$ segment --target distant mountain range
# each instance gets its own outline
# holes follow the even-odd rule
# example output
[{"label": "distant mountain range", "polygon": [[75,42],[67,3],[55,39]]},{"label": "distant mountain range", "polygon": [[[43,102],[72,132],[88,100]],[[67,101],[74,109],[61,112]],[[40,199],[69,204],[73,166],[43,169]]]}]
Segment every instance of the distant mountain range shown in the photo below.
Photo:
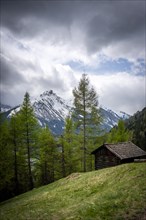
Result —
[{"label": "distant mountain range", "polygon": [[6,112],[10,110],[11,108],[12,110],[12,107],[8,105],[5,105],[0,103],[0,108],[1,112]]},{"label": "distant mountain range", "polygon": [[[69,112],[73,111],[73,105],[71,101],[63,99],[53,92],[53,90],[51,90],[45,92],[38,97],[39,98],[34,98],[31,102],[34,109],[34,111],[40,125],[43,127],[47,125],[49,127],[53,134],[58,135],[59,135],[63,132],[65,124],[65,119]],[[118,114],[111,110],[106,108],[100,108],[101,115],[103,119],[102,123],[101,124],[101,129],[105,131],[109,131],[113,126],[117,125],[118,121],[121,119],[127,119],[131,116],[122,111]],[[0,104],[1,110],[4,113],[5,117],[10,118],[13,113],[19,111],[20,107],[21,106],[17,106],[12,108],[11,106],[7,105]]]}]

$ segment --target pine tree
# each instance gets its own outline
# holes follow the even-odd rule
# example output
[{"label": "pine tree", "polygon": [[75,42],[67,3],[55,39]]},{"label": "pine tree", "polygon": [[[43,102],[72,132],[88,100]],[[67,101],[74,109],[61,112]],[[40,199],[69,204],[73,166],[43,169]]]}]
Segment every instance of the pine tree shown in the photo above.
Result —
[{"label": "pine tree", "polygon": [[34,154],[36,151],[37,142],[36,144],[37,137],[36,136],[38,129],[38,125],[37,118],[36,120],[34,113],[32,105],[31,107],[30,97],[28,92],[26,92],[22,106],[20,110],[19,115],[21,123],[21,130],[23,146],[24,146],[26,151],[25,151],[27,163],[28,171],[28,179],[29,189],[33,189],[34,185],[32,169],[34,161]]},{"label": "pine tree", "polygon": [[100,122],[100,116],[98,108],[98,97],[93,87],[90,86],[90,83],[88,78],[86,74],[83,74],[78,86],[78,88],[76,88],[73,90],[74,100],[75,111],[74,116],[75,119],[78,123],[78,128],[80,133],[82,133],[83,139],[83,168],[84,172],[86,171],[87,167],[87,161],[86,161],[87,153],[89,150],[87,148],[87,139],[92,138],[98,134],[96,133]]}]

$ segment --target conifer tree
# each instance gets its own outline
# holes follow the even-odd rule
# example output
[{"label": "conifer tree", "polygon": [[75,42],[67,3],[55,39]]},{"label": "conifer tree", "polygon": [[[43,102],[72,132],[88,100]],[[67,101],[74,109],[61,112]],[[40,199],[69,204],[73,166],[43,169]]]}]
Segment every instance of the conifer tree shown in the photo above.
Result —
[{"label": "conifer tree", "polygon": [[21,130],[23,146],[25,149],[26,158],[27,162],[28,174],[28,179],[29,189],[33,189],[34,185],[32,169],[34,157],[34,153],[36,152],[36,145],[37,147],[36,138],[37,138],[36,136],[38,129],[38,125],[37,118],[36,120],[34,113],[32,105],[31,107],[30,96],[28,92],[26,92],[22,106],[20,110],[19,115],[21,122]]},{"label": "conifer tree", "polygon": [[90,84],[89,80],[86,74],[83,74],[78,86],[78,88],[76,88],[73,90],[74,100],[75,111],[74,116],[75,119],[78,123],[79,132],[82,133],[83,139],[83,168],[84,172],[86,171],[87,167],[86,168],[87,164],[86,158],[88,150],[87,147],[87,139],[88,139],[97,135],[97,129],[99,125],[100,121],[100,116],[98,108],[98,97],[95,90],[94,89]]},{"label": "conifer tree", "polygon": [[126,129],[125,126],[124,122],[125,121],[121,120],[118,122],[118,126],[115,127],[111,129],[110,133],[108,135],[107,142],[110,143],[115,143],[129,141],[132,139],[132,132]]},{"label": "conifer tree", "polygon": [[73,145],[73,141],[75,137],[74,131],[73,122],[70,115],[66,118],[65,122],[64,139],[65,154],[66,156],[66,165],[67,175],[73,172],[73,167],[76,165],[74,164],[73,163],[74,152],[74,148],[75,146]]},{"label": "conifer tree", "polygon": [[[13,161],[14,177],[14,189],[15,195],[18,195],[20,191],[20,187],[18,169],[19,169],[18,166],[19,168],[18,162],[19,164],[18,159],[19,152],[18,154],[20,141],[19,130],[20,128],[18,124],[18,118],[16,114],[12,116],[10,122],[10,142],[12,147],[13,153]],[[22,170],[21,171],[22,173]]]},{"label": "conifer tree", "polygon": [[9,139],[9,145],[11,148],[13,159],[13,164],[12,166],[14,178],[13,176],[13,190],[15,195],[25,192],[29,189],[28,186],[28,181],[26,177],[28,176],[27,168],[26,151],[24,144],[23,134],[21,131],[23,124],[23,123],[20,119],[19,115],[16,111],[12,116],[10,120],[9,127],[10,138]]},{"label": "conifer tree", "polygon": [[75,133],[75,126],[70,114],[66,117],[65,124],[65,128],[62,138],[61,136],[62,152],[62,166],[63,174],[64,176],[69,175],[69,174],[77,171],[78,163],[78,158],[77,154],[78,150],[77,145],[78,147],[77,135]]},{"label": "conifer tree", "polygon": [[64,144],[65,140],[64,142],[64,137],[62,134],[61,137],[60,137],[58,142],[61,149],[60,155],[61,169],[62,177],[65,177],[66,175],[66,158],[65,153],[66,153]]},{"label": "conifer tree", "polygon": [[8,122],[3,120],[2,118],[2,114],[0,112],[0,201],[2,201],[11,197],[13,193],[12,191],[13,185],[12,186],[13,174],[13,159],[12,150],[10,144],[10,136]]},{"label": "conifer tree", "polygon": [[40,156],[39,164],[40,170],[39,177],[40,175],[40,183],[44,185],[50,183],[54,181],[55,177],[55,166],[56,148],[56,144],[55,140],[53,136],[47,127],[46,128],[42,128],[42,129],[39,136],[39,140]]}]

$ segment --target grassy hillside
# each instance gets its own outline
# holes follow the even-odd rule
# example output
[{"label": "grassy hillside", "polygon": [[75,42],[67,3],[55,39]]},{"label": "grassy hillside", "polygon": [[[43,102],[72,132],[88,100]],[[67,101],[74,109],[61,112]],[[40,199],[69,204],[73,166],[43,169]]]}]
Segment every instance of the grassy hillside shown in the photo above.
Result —
[{"label": "grassy hillside", "polygon": [[38,188],[0,204],[0,219],[3,220],[58,220],[72,219],[77,220],[105,220],[124,220],[122,219],[140,220],[145,219],[146,211],[146,163],[135,163],[131,164],[127,164],[111,168],[85,173],[76,173],[47,186]]}]

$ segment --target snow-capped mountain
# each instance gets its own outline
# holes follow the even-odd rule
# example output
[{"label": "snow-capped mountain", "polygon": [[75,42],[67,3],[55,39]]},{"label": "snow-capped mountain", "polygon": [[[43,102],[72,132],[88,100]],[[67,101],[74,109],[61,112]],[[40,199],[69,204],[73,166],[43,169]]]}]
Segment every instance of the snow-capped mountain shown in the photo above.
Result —
[{"label": "snow-capped mountain", "polygon": [[122,111],[118,112],[120,113],[117,113],[120,117],[121,118],[124,120],[129,119],[130,116],[132,116]]},{"label": "snow-capped mountain", "polygon": [[109,109],[100,108],[101,115],[103,120],[101,123],[101,127],[103,131],[104,130],[108,131],[113,127],[118,124],[118,122],[121,118],[121,117],[111,110]]},{"label": "snow-capped mountain", "polygon": [[[49,127],[53,134],[59,135],[63,132],[64,128],[65,120],[66,116],[73,110],[73,106],[71,102],[67,100],[63,99],[53,92],[53,90],[51,90],[45,92],[38,97],[31,100],[32,105],[34,109],[35,114],[38,120],[39,124],[43,127],[47,125]],[[111,110],[106,108],[100,108],[100,110],[103,120],[101,124],[101,129],[105,131],[109,131],[113,126],[117,125],[117,124],[120,119],[124,119],[124,117],[122,116],[128,117],[127,113],[122,114],[122,113],[119,115]],[[14,112],[18,112],[20,108],[20,106],[18,106],[10,110],[6,111],[4,112],[9,119]]]},{"label": "snow-capped mountain", "polygon": [[0,103],[0,111],[2,112],[6,112],[11,109],[12,109],[12,107],[8,105],[5,105]]},{"label": "snow-capped mountain", "polygon": [[106,108],[108,107],[103,107],[102,105],[102,109],[103,109],[112,114],[116,116],[114,117],[119,117],[119,118],[124,120],[128,119],[131,115],[128,114],[122,111],[111,111],[113,110]]},{"label": "snow-capped mountain", "polygon": [[72,108],[71,104],[67,101],[58,96],[51,90],[49,92],[47,91],[42,94],[36,99],[33,100],[32,105],[33,105],[35,114],[38,119],[39,123],[41,126],[45,126],[48,125],[51,130],[54,134],[61,134],[64,128],[64,124],[66,116],[68,115]]}]

